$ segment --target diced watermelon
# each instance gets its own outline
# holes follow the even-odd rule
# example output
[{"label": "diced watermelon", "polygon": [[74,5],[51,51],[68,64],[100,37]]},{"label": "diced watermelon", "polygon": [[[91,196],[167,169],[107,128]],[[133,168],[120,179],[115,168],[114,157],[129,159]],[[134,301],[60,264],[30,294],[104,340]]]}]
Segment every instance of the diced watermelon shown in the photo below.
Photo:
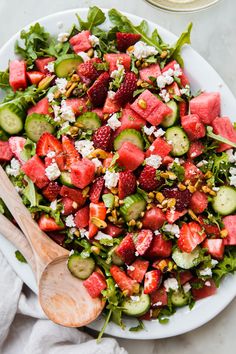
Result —
[{"label": "diced watermelon", "polygon": [[181,211],[181,212],[174,210],[169,210],[171,209],[167,210],[166,214],[166,218],[168,222],[168,223],[172,224],[181,217],[185,215],[187,212],[187,210]]},{"label": "diced watermelon", "polygon": [[204,151],[204,146],[201,141],[194,141],[196,142],[192,142],[189,149],[187,154],[188,158],[193,159],[201,155]]},{"label": "diced watermelon", "polygon": [[191,141],[197,140],[205,136],[206,132],[205,127],[200,118],[197,114],[192,114],[184,116],[181,119],[181,123],[183,128],[186,132],[188,136]]},{"label": "diced watermelon", "polygon": [[159,64],[153,64],[145,68],[144,68],[139,71],[140,77],[140,79],[149,83],[152,84],[152,80],[151,82],[150,77],[152,77],[157,78],[160,74],[161,76],[161,72]]},{"label": "diced watermelon", "polygon": [[47,232],[54,231],[59,231],[64,229],[65,228],[62,224],[61,226],[57,224],[54,218],[47,216],[49,215],[43,214],[42,214],[39,219],[38,222],[39,228],[43,231]]},{"label": "diced watermelon", "polygon": [[190,203],[190,207],[195,214],[200,214],[204,212],[208,205],[208,198],[206,194],[202,192],[198,191],[197,191],[192,194]]},{"label": "diced watermelon", "polygon": [[[147,119],[153,110],[160,104],[160,100],[158,100],[158,98],[148,90],[146,90],[140,95],[139,95],[137,99],[131,104],[131,108],[143,118],[147,120]],[[145,108],[142,108],[140,104],[140,102],[145,102],[146,106]]]},{"label": "diced watermelon", "polygon": [[21,168],[22,170],[35,184],[40,189],[44,187],[49,183],[49,179],[47,177],[45,173],[45,166],[41,159],[36,155],[35,155],[26,162]]},{"label": "diced watermelon", "polygon": [[139,284],[134,280],[127,276],[125,272],[121,270],[118,266],[114,265],[112,265],[110,269],[110,271],[111,275],[121,290],[123,291],[129,296],[133,295],[133,294],[138,292],[139,286]]},{"label": "diced watermelon", "polygon": [[[228,117],[218,117],[214,119],[212,123],[214,133],[222,136],[222,137],[226,138],[234,143],[236,143],[236,131],[232,123]],[[217,151],[220,152],[224,151],[231,148],[233,147],[229,145],[224,143],[220,143],[218,148]]]},{"label": "diced watermelon", "polygon": [[47,68],[44,68],[51,62],[52,62],[56,60],[54,57],[50,57],[46,58],[40,58],[36,59],[35,64],[37,68],[41,73],[46,74],[50,73]]},{"label": "diced watermelon", "polygon": [[71,214],[75,213],[78,208],[78,204],[70,198],[68,197],[63,197],[62,200],[63,209],[62,214],[66,216]]},{"label": "diced watermelon", "polygon": [[188,105],[186,101],[182,101],[178,103],[179,108],[179,112],[180,118],[188,114]]},{"label": "diced watermelon", "polygon": [[125,168],[125,170],[129,170],[133,171],[134,170],[142,164],[144,160],[144,153],[135,145],[129,142],[125,142],[125,144],[124,142],[119,150],[118,149],[119,158],[117,161],[120,166]]},{"label": "diced watermelon", "polygon": [[22,137],[20,137],[14,136],[16,137],[11,137],[9,138],[9,142],[10,148],[15,157],[23,164],[25,162],[21,157],[21,153],[23,149],[26,142],[26,139]]},{"label": "diced watermelon", "polygon": [[181,94],[178,84],[175,82],[172,83],[172,84],[166,87],[167,90],[169,94],[170,99],[174,98],[174,96],[181,96]]},{"label": "diced watermelon", "polygon": [[89,224],[89,206],[86,206],[77,211],[77,213],[75,215],[75,223],[77,228],[84,228],[88,226]]},{"label": "diced watermelon", "polygon": [[[183,73],[177,78],[179,78],[182,86],[185,87],[187,85],[189,85],[189,80],[184,72],[182,68],[177,69],[179,70]],[[175,70],[175,65],[179,64],[174,60],[169,63],[162,69],[162,73],[163,73],[169,70],[170,69]]]},{"label": "diced watermelon", "polygon": [[18,91],[16,90],[22,89],[24,90],[27,86],[26,67],[26,62],[21,60],[13,60],[15,61],[10,61],[9,68],[9,81],[11,88],[12,86],[13,91]]},{"label": "diced watermelon", "polygon": [[0,161],[10,161],[12,159],[13,155],[13,153],[10,147],[10,145],[8,141],[0,141]]},{"label": "diced watermelon", "polygon": [[162,163],[164,166],[168,166],[168,165],[173,163],[174,162],[174,158],[168,155],[166,156],[162,159]]},{"label": "diced watermelon", "polygon": [[224,244],[227,245],[232,245],[236,246],[236,215],[231,215],[223,218],[223,222],[226,230],[228,231],[228,235],[224,240]]},{"label": "diced watermelon", "polygon": [[144,277],[149,265],[149,261],[139,258],[135,260],[128,269],[127,272],[130,278],[134,279],[135,280],[139,283],[140,283],[143,281]]},{"label": "diced watermelon", "polygon": [[95,174],[95,166],[93,162],[86,158],[84,158],[80,161],[77,161],[77,162],[71,165],[71,178],[72,184],[81,189],[85,188],[87,186],[91,183],[94,178]]},{"label": "diced watermelon", "polygon": [[152,259],[154,259],[160,257],[168,257],[171,255],[172,249],[172,241],[170,240],[165,240],[163,236],[160,234],[161,235],[157,235],[154,237],[150,247],[147,251],[145,255],[145,257]]},{"label": "diced watermelon", "polygon": [[179,274],[180,284],[183,285],[190,281],[193,277],[193,273],[192,275],[191,271],[187,271],[189,270],[181,272]]},{"label": "diced watermelon", "polygon": [[200,169],[195,166],[191,161],[187,161],[182,165],[185,171],[185,180],[194,180],[198,178],[201,178],[203,175]]},{"label": "diced watermelon", "polygon": [[132,234],[127,234],[122,240],[121,242],[116,249],[115,252],[126,264],[128,264],[132,263],[135,258],[135,251],[136,251],[132,236]]},{"label": "diced watermelon", "polygon": [[148,157],[151,155],[158,155],[163,158],[167,156],[171,152],[172,148],[170,144],[169,144],[162,138],[158,137],[158,139],[157,137],[149,148],[146,153],[147,158]]},{"label": "diced watermelon", "polygon": [[132,129],[141,130],[141,129],[145,124],[146,123],[144,119],[140,117],[137,113],[130,108],[130,104],[127,104],[124,109],[123,108],[121,119],[120,117],[121,126],[117,129],[116,134],[117,135],[122,131],[126,129]]},{"label": "diced watermelon", "polygon": [[157,126],[162,122],[164,118],[172,113],[172,109],[166,105],[166,104],[159,100],[157,105],[154,109],[148,116],[146,119],[149,123],[155,126]]},{"label": "diced watermelon", "polygon": [[162,227],[166,219],[165,215],[160,208],[156,207],[154,207],[147,211],[146,211],[144,216],[142,220],[142,223],[144,228],[148,228],[154,231]]},{"label": "diced watermelon", "polygon": [[150,296],[151,296],[151,303],[152,307],[166,306],[168,302],[168,298],[166,290],[164,287],[161,287],[153,292]]},{"label": "diced watermelon", "polygon": [[74,201],[78,204],[78,208],[83,206],[85,204],[86,198],[83,196],[82,191],[78,190],[79,189],[71,188],[66,186],[62,186],[60,191],[60,195],[63,197],[68,197]]},{"label": "diced watermelon", "polygon": [[220,115],[220,96],[219,92],[206,93],[204,92],[190,101],[190,108],[191,114],[196,114],[200,117],[201,121],[205,124],[211,124],[214,119]]},{"label": "diced watermelon", "polygon": [[109,69],[110,73],[115,70],[117,70],[117,63],[124,65],[125,71],[130,71],[131,57],[127,54],[118,54],[108,53],[110,54],[105,54],[104,57],[105,61],[109,63]]},{"label": "diced watermelon", "polygon": [[[199,300],[213,295],[217,292],[217,288],[213,280],[214,279],[207,279],[207,282],[206,280],[205,284],[199,279],[195,280],[193,282],[197,281],[197,283],[202,282],[203,286],[202,288],[196,289],[192,287],[191,292],[192,290],[192,294],[195,300]],[[210,286],[204,285],[209,282]]]},{"label": "diced watermelon", "polygon": [[204,216],[203,218],[200,214],[198,217],[198,219],[200,224],[204,227],[205,231],[207,234],[208,235],[214,235],[216,237],[220,236],[220,231],[219,227],[215,224],[209,224],[205,223]]},{"label": "diced watermelon", "polygon": [[105,102],[104,105],[103,110],[103,114],[112,114],[118,112],[121,108],[119,104],[114,100],[108,97],[107,97]]},{"label": "diced watermelon", "polygon": [[30,71],[26,73],[28,79],[32,85],[38,85],[39,82],[43,79],[45,75],[42,72],[38,71]]},{"label": "diced watermelon", "polygon": [[205,239],[202,244],[202,247],[207,249],[209,254],[214,258],[218,259],[222,259],[224,255],[224,240],[222,239]]},{"label": "diced watermelon", "polygon": [[86,288],[89,294],[92,298],[94,298],[98,297],[101,293],[102,290],[106,289],[107,286],[105,276],[99,272],[95,271],[84,281],[83,282],[84,287]]},{"label": "diced watermelon", "polygon": [[49,115],[51,114],[49,110],[50,109],[50,105],[48,100],[45,96],[45,98],[41,99],[36,105],[28,109],[28,115],[30,115],[34,113]]},{"label": "diced watermelon", "polygon": [[104,233],[109,235],[113,237],[117,237],[121,235],[124,231],[124,229],[122,229],[122,228],[115,225],[111,223],[107,223],[107,227],[104,229]]},{"label": "diced watermelon", "polygon": [[86,98],[69,98],[71,99],[66,99],[66,105],[72,108],[73,111],[76,116],[81,114],[87,111],[86,102],[87,102]]},{"label": "diced watermelon", "polygon": [[91,34],[91,32],[87,30],[86,30],[77,34],[71,38],[70,39],[69,41],[72,46],[75,53],[83,52],[88,50],[92,47],[89,37]]}]

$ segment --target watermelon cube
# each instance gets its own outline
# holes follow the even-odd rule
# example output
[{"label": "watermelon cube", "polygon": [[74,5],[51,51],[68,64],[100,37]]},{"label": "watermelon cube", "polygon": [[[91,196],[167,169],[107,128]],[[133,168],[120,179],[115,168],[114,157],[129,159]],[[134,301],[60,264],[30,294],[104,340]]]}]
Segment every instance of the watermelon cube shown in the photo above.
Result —
[{"label": "watermelon cube", "polygon": [[220,115],[220,96],[219,92],[212,92],[210,93],[203,93],[198,96],[194,98],[190,101],[190,108],[191,114],[197,114],[201,120],[204,124],[211,124],[214,119]]},{"label": "watermelon cube", "polygon": [[138,97],[133,103],[131,106],[131,108],[143,118],[147,120],[148,117],[155,108],[160,104],[160,100],[148,90],[145,90],[142,94],[138,96]]},{"label": "watermelon cube", "polygon": [[9,81],[11,88],[12,86],[13,91],[18,91],[16,90],[22,89],[24,90],[27,86],[26,66],[26,62],[21,60],[13,60],[15,61],[10,61],[9,68]]},{"label": "watermelon cube", "polygon": [[104,276],[101,272],[95,271],[83,282],[84,287],[86,288],[89,294],[92,298],[96,298],[97,297],[101,294],[102,290],[106,289],[107,286],[105,277]]},{"label": "watermelon cube", "polygon": [[84,52],[88,50],[92,47],[89,37],[91,34],[89,30],[85,30],[72,37],[69,41],[72,46],[75,53]]},{"label": "watermelon cube", "polygon": [[8,141],[0,141],[0,161],[10,161],[12,159],[13,155],[13,153],[10,147],[10,145]]},{"label": "watermelon cube", "polygon": [[152,259],[152,260],[157,258],[161,257],[165,258],[170,256],[172,251],[172,241],[170,240],[165,240],[163,236],[160,234],[161,235],[156,235],[153,239],[153,240],[149,248],[145,254],[145,258]]},{"label": "watermelon cube", "polygon": [[188,271],[183,271],[179,273],[180,283],[182,285],[186,284],[188,282],[193,278],[193,273],[192,275],[191,271],[190,271],[186,270]]},{"label": "watermelon cube", "polygon": [[[236,130],[235,130],[233,125],[228,117],[217,117],[217,118],[213,120],[212,124],[214,133],[220,135],[225,138],[226,138],[234,143],[236,143]],[[220,143],[218,148],[217,151],[220,152],[227,150],[231,148],[233,148],[229,145],[224,143]]]},{"label": "watermelon cube", "polygon": [[[207,279],[207,282],[209,282],[209,286],[205,285],[203,281],[202,282],[203,287],[199,288],[192,287],[191,291],[192,291],[193,298],[196,300],[199,300],[213,295],[217,292],[217,288],[213,280],[214,279]],[[196,279],[191,282],[191,283],[195,281],[196,280],[199,285],[200,279]]]},{"label": "watermelon cube", "polygon": [[60,195],[63,197],[68,197],[77,203],[79,208],[85,204],[86,198],[83,196],[82,191],[78,190],[79,189],[71,188],[66,186],[62,186],[60,191]]},{"label": "watermelon cube", "polygon": [[23,164],[25,162],[21,157],[21,153],[23,149],[26,142],[26,139],[22,137],[20,137],[14,136],[16,137],[11,137],[9,138],[9,142],[10,148],[15,157]]},{"label": "watermelon cube", "polygon": [[38,71],[30,71],[26,73],[27,77],[29,81],[32,85],[38,85],[38,84],[45,76],[42,72]]},{"label": "watermelon cube", "polygon": [[222,259],[224,255],[224,240],[222,239],[205,239],[202,244],[202,247],[207,249],[208,252],[213,258]]},{"label": "watermelon cube", "polygon": [[85,98],[68,98],[70,99],[66,99],[66,105],[70,107],[72,107],[71,108],[76,116],[77,116],[87,111],[87,107],[86,105],[87,99]]},{"label": "watermelon cube", "polygon": [[236,215],[231,215],[223,218],[223,222],[226,230],[228,231],[228,235],[224,240],[224,244],[227,245],[231,245],[236,246]]},{"label": "watermelon cube", "polygon": [[130,264],[135,258],[135,250],[136,252],[135,246],[133,240],[132,234],[127,234],[122,240],[121,242],[116,249],[115,252],[122,260],[124,262],[127,264]]},{"label": "watermelon cube", "polygon": [[88,226],[89,224],[89,206],[86,206],[77,211],[77,213],[75,215],[75,223],[77,228],[84,228]]},{"label": "watermelon cube", "polygon": [[195,180],[202,177],[203,175],[200,169],[194,165],[191,161],[186,161],[183,165],[185,172],[185,180]]},{"label": "watermelon cube", "polygon": [[104,233],[109,235],[113,237],[117,237],[121,235],[124,231],[124,229],[115,225],[111,223],[107,223],[107,227],[104,229]]},{"label": "watermelon cube", "polygon": [[181,123],[183,128],[186,132],[188,136],[191,141],[197,140],[205,136],[206,132],[205,127],[200,118],[197,114],[191,114],[181,117]]},{"label": "watermelon cube", "polygon": [[85,188],[87,186],[91,183],[94,178],[95,174],[95,166],[93,162],[86,158],[83,158],[82,160],[75,163],[71,165],[71,178],[72,184],[81,189]]},{"label": "watermelon cube", "polygon": [[146,153],[146,157],[148,157],[151,155],[158,155],[162,157],[163,158],[167,156],[171,151],[172,149],[171,145],[166,142],[163,138],[157,137],[149,148]]},{"label": "watermelon cube", "polygon": [[166,306],[168,302],[168,296],[165,288],[163,287],[161,287],[150,294],[151,298],[151,304],[155,309],[155,307]]},{"label": "watermelon cube", "polygon": [[145,124],[145,120],[138,115],[140,114],[138,114],[130,108],[130,104],[127,104],[124,109],[123,109],[121,118],[120,119],[121,125],[116,132],[117,135],[122,131],[126,129],[132,129],[141,130],[141,129]]},{"label": "watermelon cube", "polygon": [[36,186],[40,189],[44,187],[50,182],[48,178],[45,173],[45,166],[41,159],[36,155],[35,155],[24,164],[21,168],[24,173],[31,179]]},{"label": "watermelon cube", "polygon": [[129,142],[124,142],[118,152],[119,155],[118,164],[126,170],[130,170],[132,171],[139,167],[143,162],[145,157],[143,151],[141,150],[135,145]]},{"label": "watermelon cube", "polygon": [[37,68],[41,73],[46,74],[50,73],[46,67],[49,63],[54,61],[57,59],[54,57],[49,57],[47,58],[42,58],[36,59],[35,64]]},{"label": "watermelon cube", "polygon": [[[177,77],[181,80],[180,81],[182,86],[185,87],[187,85],[189,85],[189,80],[184,72],[182,68],[180,68],[177,70],[181,72],[181,75]],[[162,73],[163,73],[169,70],[170,69],[175,70],[175,65],[179,65],[178,64],[176,60],[174,60],[169,63],[162,69]]]},{"label": "watermelon cube", "polygon": [[154,207],[147,211],[146,211],[142,220],[143,228],[150,229],[154,231],[162,227],[166,219],[165,215],[161,209],[157,207]]},{"label": "watermelon cube", "polygon": [[129,296],[130,296],[139,291],[139,284],[134,280],[127,276],[125,272],[121,270],[118,266],[114,265],[112,265],[110,269],[110,271],[111,275],[117,284],[119,288]]},{"label": "watermelon cube", "polygon": [[130,71],[131,59],[131,57],[127,54],[116,54],[111,53],[103,55],[105,59],[109,64],[109,71],[110,73],[117,69],[117,63],[118,63],[124,66],[125,70],[126,71]]},{"label": "watermelon cube", "polygon": [[140,79],[149,83],[152,84],[152,80],[151,82],[150,77],[152,77],[157,78],[160,74],[161,76],[161,72],[159,64],[153,64],[145,68],[144,68],[139,71],[140,77]]},{"label": "watermelon cube", "polygon": [[158,126],[163,120],[164,118],[172,113],[172,109],[166,105],[166,104],[159,100],[157,105],[154,109],[149,115],[146,119],[148,122],[154,126]]},{"label": "watermelon cube", "polygon": [[41,99],[36,105],[28,109],[28,115],[30,115],[34,113],[49,115],[51,114],[50,109],[50,105],[48,100],[45,96],[45,98]]},{"label": "watermelon cube", "polygon": [[167,86],[167,90],[169,94],[171,100],[174,96],[181,96],[180,90],[178,84],[175,82],[174,81],[171,85]]},{"label": "watermelon cube", "polygon": [[183,116],[187,115],[188,113],[188,103],[186,101],[182,101],[178,103],[179,108],[179,112],[180,118]]},{"label": "watermelon cube", "polygon": [[204,146],[201,141],[196,141],[192,143],[191,144],[189,150],[187,154],[187,156],[191,159],[193,159],[201,155],[204,151]]},{"label": "watermelon cube", "polygon": [[78,204],[70,198],[68,197],[63,197],[62,200],[63,209],[62,214],[66,216],[72,214],[76,212],[78,208]]},{"label": "watermelon cube", "polygon": [[142,282],[149,266],[149,261],[139,258],[135,260],[128,269],[127,272],[128,276],[133,279],[140,283]]},{"label": "watermelon cube", "polygon": [[121,106],[114,100],[108,97],[107,97],[105,102],[104,104],[103,111],[102,109],[103,114],[112,114],[118,112],[121,108]]}]

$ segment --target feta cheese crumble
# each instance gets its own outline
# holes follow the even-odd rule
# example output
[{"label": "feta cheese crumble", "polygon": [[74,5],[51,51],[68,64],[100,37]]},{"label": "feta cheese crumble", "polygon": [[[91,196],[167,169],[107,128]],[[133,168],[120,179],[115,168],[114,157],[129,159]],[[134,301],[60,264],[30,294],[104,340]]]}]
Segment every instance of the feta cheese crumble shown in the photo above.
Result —
[{"label": "feta cheese crumble", "polygon": [[164,304],[160,301],[159,301],[155,303],[154,302],[153,306],[162,306]]},{"label": "feta cheese crumble", "polygon": [[169,278],[164,281],[164,286],[167,292],[169,292],[171,290],[178,290],[179,287],[178,282],[175,278]]},{"label": "feta cheese crumble", "polygon": [[156,127],[155,126],[151,126],[149,129],[147,126],[144,126],[143,129],[144,133],[149,136],[151,136],[154,132],[156,129]]},{"label": "feta cheese crumble", "polygon": [[89,38],[90,44],[91,42],[92,47],[94,47],[98,45],[99,45],[99,38],[98,37],[94,35],[90,35]]},{"label": "feta cheese crumble", "polygon": [[108,98],[110,99],[114,99],[114,97],[116,93],[117,92],[115,92],[111,90],[109,90],[108,93]]},{"label": "feta cheese crumble", "polygon": [[55,81],[57,87],[60,92],[60,93],[64,94],[66,91],[66,87],[68,83],[68,81],[64,78],[57,78]]},{"label": "feta cheese crumble", "polygon": [[154,233],[157,237],[158,234],[159,236],[160,234],[159,230],[155,230]]},{"label": "feta cheese crumble", "polygon": [[45,173],[49,180],[51,181],[55,180],[59,177],[61,173],[56,162],[51,163],[45,170]]},{"label": "feta cheese crumble", "polygon": [[206,281],[205,283],[205,287],[206,286],[210,287],[211,285],[212,284],[208,281]]},{"label": "feta cheese crumble", "polygon": [[204,160],[202,160],[195,166],[200,167],[201,167],[208,164],[208,161]]},{"label": "feta cheese crumble", "polygon": [[67,32],[61,32],[63,33],[59,33],[57,38],[58,42],[63,43],[67,41],[68,41],[69,35],[69,33]]},{"label": "feta cheese crumble", "polygon": [[123,78],[125,73],[125,69],[123,65],[118,62],[120,61],[117,61],[117,69],[111,72],[110,76],[111,78],[116,79],[118,77]]},{"label": "feta cheese crumble", "polygon": [[127,265],[127,270],[134,271],[135,269],[135,267],[131,265],[132,266]]},{"label": "feta cheese crumble", "polygon": [[56,155],[55,151],[50,151],[47,153],[47,157],[52,158],[56,156]]},{"label": "feta cheese crumble", "polygon": [[94,149],[93,142],[88,140],[80,140],[75,142],[75,147],[77,150],[82,156],[82,157],[86,157],[87,156],[94,151]]},{"label": "feta cheese crumble", "polygon": [[137,258],[139,255],[139,254],[136,250],[135,255]]},{"label": "feta cheese crumble", "polygon": [[56,211],[57,207],[57,202],[58,204],[57,200],[54,200],[54,201],[50,203],[50,208],[54,211]]},{"label": "feta cheese crumble", "polygon": [[163,231],[170,233],[174,235],[178,238],[179,237],[180,229],[178,225],[176,224],[166,224],[165,226],[164,224]]},{"label": "feta cheese crumble", "polygon": [[121,126],[121,123],[117,117],[118,117],[118,114],[116,113],[112,115],[107,121],[108,126],[110,126],[112,130],[115,130]]},{"label": "feta cheese crumble", "polygon": [[71,123],[75,122],[75,115],[72,108],[71,107],[67,105],[65,100],[62,100],[61,105],[60,114],[61,112],[61,117],[62,119],[67,121]]},{"label": "feta cheese crumble", "polygon": [[105,187],[109,188],[110,189],[116,187],[118,183],[119,177],[119,173],[107,171],[106,172],[104,176],[105,183]]},{"label": "feta cheese crumble", "polygon": [[49,92],[47,95],[47,98],[49,102],[52,102],[54,99],[54,93],[53,92]]},{"label": "feta cheese crumble", "polygon": [[201,276],[212,276],[212,272],[211,268],[207,267],[207,268],[200,270],[199,273]]},{"label": "feta cheese crumble", "polygon": [[154,133],[154,135],[157,139],[157,137],[161,137],[161,136],[165,135],[165,131],[161,128],[157,129]]},{"label": "feta cheese crumble", "polygon": [[212,258],[211,262],[213,269],[219,262],[217,260],[213,259]]},{"label": "feta cheese crumble", "polygon": [[130,296],[131,300],[135,302],[138,302],[140,299],[140,297],[138,296]]},{"label": "feta cheese crumble", "polygon": [[99,240],[97,241],[104,239],[111,240],[113,239],[112,236],[111,236],[100,231],[98,231],[97,235],[93,238],[97,240]]},{"label": "feta cheese crumble", "polygon": [[88,240],[89,236],[88,235],[89,233],[86,229],[82,228],[79,229],[79,230],[81,238],[87,238]]},{"label": "feta cheese crumble", "polygon": [[230,163],[235,163],[236,161],[236,151],[235,153],[233,149],[230,149],[226,151],[227,156],[228,154],[228,159]]},{"label": "feta cheese crumble", "polygon": [[160,166],[162,162],[162,158],[158,155],[150,155],[150,157],[146,158],[145,161],[146,165],[148,165],[154,167],[156,169],[158,169]]},{"label": "feta cheese crumble", "polygon": [[190,283],[188,281],[187,283],[183,285],[183,289],[184,293],[186,293],[190,291],[191,287]]},{"label": "feta cheese crumble", "polygon": [[138,41],[133,47],[132,53],[137,59],[141,59],[149,57],[149,56],[158,54],[158,52],[155,48],[155,47],[147,45],[146,43],[142,41]]},{"label": "feta cheese crumble", "polygon": [[156,80],[157,84],[157,86],[161,89],[163,89],[166,85],[166,80],[164,76],[163,75],[159,75]]},{"label": "feta cheese crumble", "polygon": [[186,85],[185,88],[180,89],[180,91],[181,95],[185,95],[189,96],[190,94],[190,86],[188,85]]},{"label": "feta cheese crumble", "polygon": [[65,220],[66,226],[69,227],[74,227],[76,226],[74,220],[74,216],[71,214],[67,216]]},{"label": "feta cheese crumble", "polygon": [[83,52],[78,52],[77,55],[79,55],[83,60],[85,62],[89,61],[91,59],[88,55],[87,53]]},{"label": "feta cheese crumble", "polygon": [[6,173],[11,176],[17,177],[20,173],[20,167],[21,167],[20,163],[17,159],[13,158],[12,159],[10,162],[10,166],[9,164],[6,168]]},{"label": "feta cheese crumble", "polygon": [[54,61],[50,62],[45,66],[45,70],[46,68],[49,72],[54,73]]},{"label": "feta cheese crumble", "polygon": [[93,162],[96,168],[96,169],[100,167],[102,167],[102,165],[101,161],[97,158],[93,158],[91,161]]},{"label": "feta cheese crumble", "polygon": [[231,167],[229,170],[229,173],[232,175],[229,177],[230,185],[231,185],[235,187],[236,187],[236,169],[235,167]]},{"label": "feta cheese crumble", "polygon": [[164,100],[165,103],[168,103],[170,100],[170,95],[168,91],[166,89],[162,89],[160,93],[159,92],[160,97]]}]

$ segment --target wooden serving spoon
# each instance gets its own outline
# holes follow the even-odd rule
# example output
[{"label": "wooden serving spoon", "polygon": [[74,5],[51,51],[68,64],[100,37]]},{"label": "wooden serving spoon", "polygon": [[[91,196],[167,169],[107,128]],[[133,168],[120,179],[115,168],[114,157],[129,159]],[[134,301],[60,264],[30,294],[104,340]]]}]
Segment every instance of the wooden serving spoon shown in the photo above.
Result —
[{"label": "wooden serving spoon", "polygon": [[36,277],[39,287],[39,300],[43,310],[48,317],[55,323],[70,327],[80,327],[92,322],[99,316],[105,304],[100,298],[92,299],[87,292],[83,285],[82,281],[72,276],[67,267],[67,261],[69,253],[66,249],[62,248],[49,238],[44,232],[40,230],[36,222],[33,220],[29,211],[23,204],[20,197],[1,166],[0,167],[0,195],[17,222],[27,239],[33,251],[35,260],[36,270]]}]

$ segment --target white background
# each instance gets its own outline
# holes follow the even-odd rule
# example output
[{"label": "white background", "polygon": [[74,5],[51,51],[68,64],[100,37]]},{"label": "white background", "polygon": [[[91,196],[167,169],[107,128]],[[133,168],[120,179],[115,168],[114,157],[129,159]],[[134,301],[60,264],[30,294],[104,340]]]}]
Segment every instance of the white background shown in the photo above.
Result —
[{"label": "white background", "polygon": [[[178,35],[186,26],[191,20],[194,24],[192,39],[192,46],[209,61],[209,62],[219,73],[231,89],[234,94],[236,95],[236,12],[236,0],[221,0],[218,5],[198,13],[188,14],[176,14],[164,12],[156,9],[142,0],[98,0],[94,1],[82,0],[0,0],[0,46],[4,43],[16,32],[30,22],[52,13],[66,9],[84,7],[92,5],[109,8],[114,7],[148,19],[167,28]],[[126,348],[130,354],[212,354],[235,353],[236,299],[225,311],[212,321],[199,329],[184,335],[173,338],[153,341],[146,341],[118,340],[120,344]]]}]

